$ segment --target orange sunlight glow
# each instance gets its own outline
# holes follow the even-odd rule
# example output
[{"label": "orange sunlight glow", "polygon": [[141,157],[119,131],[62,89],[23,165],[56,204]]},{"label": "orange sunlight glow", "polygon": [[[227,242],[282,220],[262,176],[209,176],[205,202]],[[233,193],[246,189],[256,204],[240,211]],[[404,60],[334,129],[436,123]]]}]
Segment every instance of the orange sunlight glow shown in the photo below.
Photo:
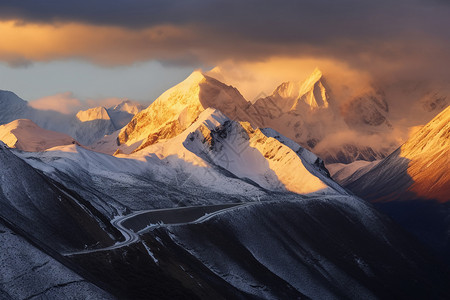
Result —
[{"label": "orange sunlight glow", "polygon": [[19,59],[37,61],[47,61],[56,59],[75,58],[81,58],[107,65],[112,64],[127,64],[135,62],[137,57],[144,60],[156,55],[164,57],[164,45],[175,40],[180,43],[188,43],[192,36],[190,29],[171,26],[160,26],[139,30],[127,29],[111,26],[99,26],[74,23],[68,23],[53,25],[22,23],[14,21],[2,21],[0,25],[0,35],[2,39],[0,46],[0,59],[8,61]]},{"label": "orange sunlight glow", "polygon": [[409,189],[418,196],[425,199],[435,199],[440,202],[445,202],[449,201],[450,174],[449,170],[450,162],[450,106],[446,109],[420,130],[406,143],[401,148],[401,152],[400,156],[408,159],[409,161],[407,172],[413,182]]},{"label": "orange sunlight glow", "polygon": [[[217,67],[211,70],[208,74],[226,83],[237,87],[246,99],[250,101],[254,100],[263,94],[269,95],[274,91],[277,86],[286,81],[303,81],[312,73],[315,68],[321,69],[324,73],[325,77],[331,79],[328,83],[335,83],[332,87],[333,92],[341,94],[346,93],[360,93],[367,89],[371,79],[368,73],[353,69],[343,62],[327,58],[321,58],[305,57],[301,58],[283,57],[275,56],[263,61],[249,62],[238,62],[226,61],[219,63]],[[359,89],[347,90],[348,86],[359,87]]]},{"label": "orange sunlight glow", "polygon": [[114,106],[120,103],[126,99],[114,97],[104,98],[89,99],[81,100],[75,96],[72,92],[66,91],[68,92],[59,93],[34,100],[30,101],[29,105],[35,109],[56,111],[65,114],[70,114],[78,112],[78,111],[100,106],[102,107],[109,108]]},{"label": "orange sunlight glow", "polygon": [[43,97],[33,101],[29,102],[30,106],[36,109],[47,110],[52,110],[60,112],[64,114],[69,114],[80,109],[82,105],[81,101],[75,97],[71,92],[66,92],[60,93],[54,95]]}]

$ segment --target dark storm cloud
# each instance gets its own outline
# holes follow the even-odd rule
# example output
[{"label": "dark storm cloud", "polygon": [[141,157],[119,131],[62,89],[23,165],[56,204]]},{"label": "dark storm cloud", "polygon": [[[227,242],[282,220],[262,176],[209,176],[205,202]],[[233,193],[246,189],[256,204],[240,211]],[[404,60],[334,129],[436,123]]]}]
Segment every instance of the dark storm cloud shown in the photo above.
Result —
[{"label": "dark storm cloud", "polygon": [[[436,30],[439,25],[448,24],[448,1],[420,1],[416,0],[382,1],[347,0],[339,1],[227,1],[212,0],[208,1],[190,0],[183,1],[157,0],[133,0],[61,1],[57,0],[47,1],[25,0],[21,1],[0,1],[0,19],[18,19],[26,21],[49,23],[57,21],[71,21],[104,25],[114,25],[137,28],[168,24],[181,25],[194,23],[207,27],[220,33],[233,33],[239,36],[245,36],[253,40],[294,42],[298,39],[318,41],[334,37],[360,38],[368,35],[372,36],[387,37],[400,33],[405,33],[417,30]],[[449,30],[441,27],[441,32]]]}]

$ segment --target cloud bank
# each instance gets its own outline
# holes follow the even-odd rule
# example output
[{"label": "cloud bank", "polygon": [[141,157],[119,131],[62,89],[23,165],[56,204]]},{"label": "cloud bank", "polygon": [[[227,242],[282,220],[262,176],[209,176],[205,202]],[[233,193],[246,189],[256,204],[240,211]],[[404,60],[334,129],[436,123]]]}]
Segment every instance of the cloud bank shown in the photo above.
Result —
[{"label": "cloud bank", "polygon": [[126,99],[114,98],[82,99],[80,99],[71,92],[64,92],[44,97],[34,100],[30,101],[29,104],[32,108],[43,110],[49,110],[59,112],[65,114],[74,114],[81,110],[86,110],[90,108],[101,106],[107,108],[112,107],[120,103]]},{"label": "cloud bank", "polygon": [[195,66],[215,66],[227,61],[240,62],[262,62],[278,57],[297,59],[302,58],[313,58],[339,61],[355,69],[367,71],[379,80],[388,80],[393,78],[424,79],[430,78],[448,80],[450,73],[449,69],[450,43],[448,36],[450,25],[450,6],[448,1],[401,0],[393,2],[385,0],[377,1],[352,0],[334,1],[329,0],[313,1],[197,1],[137,1],[79,1],[75,2],[26,0],[21,2],[0,1],[0,30],[2,37],[0,48],[0,59],[13,65],[22,66],[34,61],[44,61],[66,59],[82,59],[104,65],[122,65],[148,60],[157,60],[170,64],[187,64]]}]

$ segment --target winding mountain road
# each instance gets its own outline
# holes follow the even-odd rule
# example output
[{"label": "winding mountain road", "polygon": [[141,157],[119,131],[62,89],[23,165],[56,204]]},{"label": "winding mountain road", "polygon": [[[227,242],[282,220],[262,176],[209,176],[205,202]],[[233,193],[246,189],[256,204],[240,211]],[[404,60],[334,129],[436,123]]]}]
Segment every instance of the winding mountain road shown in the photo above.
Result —
[{"label": "winding mountain road", "polygon": [[108,247],[93,249],[89,249],[73,252],[63,253],[64,256],[69,256],[85,254],[103,251],[107,251],[123,247],[134,243],[140,240],[139,234],[160,226],[179,225],[202,222],[218,214],[234,209],[238,206],[245,206],[253,204],[253,202],[248,203],[238,203],[214,205],[202,206],[196,206],[147,210],[134,212],[125,216],[120,216],[113,219],[110,223],[121,232],[125,240]]}]

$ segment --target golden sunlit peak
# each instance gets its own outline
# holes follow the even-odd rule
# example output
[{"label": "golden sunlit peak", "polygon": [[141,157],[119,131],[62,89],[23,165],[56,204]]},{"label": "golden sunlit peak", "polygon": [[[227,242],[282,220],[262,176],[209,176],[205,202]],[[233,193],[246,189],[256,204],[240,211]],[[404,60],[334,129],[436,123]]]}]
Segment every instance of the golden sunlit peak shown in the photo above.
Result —
[{"label": "golden sunlit peak", "polygon": [[305,103],[312,110],[319,108],[326,108],[329,106],[328,99],[328,92],[322,82],[322,73],[320,69],[316,67],[314,70],[304,81],[286,82],[277,87],[273,94],[276,97],[283,99],[284,106],[288,106],[290,110],[299,110]]},{"label": "golden sunlit peak", "polygon": [[83,111],[79,111],[76,115],[79,121],[84,122],[96,120],[109,120],[110,118],[105,108],[103,107],[95,107],[97,108],[93,108]]},{"label": "golden sunlit peak", "polygon": [[310,77],[313,77],[319,79],[323,76],[323,72],[317,67],[316,67],[313,72],[312,72]]},{"label": "golden sunlit peak", "polygon": [[194,71],[183,81],[186,82],[190,82],[192,83],[199,82],[205,78],[202,70],[200,69],[198,69]]},{"label": "golden sunlit peak", "polygon": [[322,79],[323,75],[322,71],[317,67],[316,67],[309,77],[305,80],[302,82],[300,82],[301,86],[301,92],[305,92],[311,89],[313,86],[315,84]]}]

